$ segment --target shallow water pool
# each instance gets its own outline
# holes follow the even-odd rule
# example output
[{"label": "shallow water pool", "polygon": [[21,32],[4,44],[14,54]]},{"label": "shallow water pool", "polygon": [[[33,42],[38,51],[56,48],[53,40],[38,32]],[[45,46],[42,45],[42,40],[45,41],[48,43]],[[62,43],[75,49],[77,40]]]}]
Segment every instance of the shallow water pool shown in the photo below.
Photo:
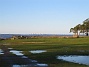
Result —
[{"label": "shallow water pool", "polygon": [[0,55],[3,54],[4,54],[4,52],[1,48],[0,50]]},{"label": "shallow water pool", "polygon": [[10,51],[10,52],[18,56],[23,56],[25,54],[22,53],[23,51],[11,50]]},{"label": "shallow water pool", "polygon": [[72,55],[68,56],[57,56],[57,59],[60,59],[58,60],[62,59],[62,60],[75,63],[87,65],[89,66],[89,56],[81,56]]},{"label": "shallow water pool", "polygon": [[33,51],[28,51],[34,54],[43,53],[44,52],[48,52],[45,50],[31,50]]},{"label": "shallow water pool", "polygon": [[48,67],[48,65],[47,64],[43,64],[35,63],[36,64],[32,64],[24,65],[14,65],[11,67]]}]

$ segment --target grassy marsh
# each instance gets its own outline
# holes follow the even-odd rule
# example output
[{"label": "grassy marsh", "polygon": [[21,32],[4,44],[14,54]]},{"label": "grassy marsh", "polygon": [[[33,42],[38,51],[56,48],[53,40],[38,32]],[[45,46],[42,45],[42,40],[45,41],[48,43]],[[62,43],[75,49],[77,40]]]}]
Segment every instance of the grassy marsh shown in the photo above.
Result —
[{"label": "grassy marsh", "polygon": [[[56,57],[58,55],[89,55],[89,37],[85,37],[81,38],[38,38],[24,39],[8,40],[6,40],[0,41],[1,44],[3,44],[8,47],[13,48],[17,50],[25,51],[23,53],[30,58],[38,61],[42,63],[46,63],[50,66],[48,67],[76,67],[74,66],[79,67],[88,67],[88,66],[80,64],[72,63],[61,60],[57,60]],[[33,54],[29,52],[31,50],[46,50],[48,51],[40,54]]]}]

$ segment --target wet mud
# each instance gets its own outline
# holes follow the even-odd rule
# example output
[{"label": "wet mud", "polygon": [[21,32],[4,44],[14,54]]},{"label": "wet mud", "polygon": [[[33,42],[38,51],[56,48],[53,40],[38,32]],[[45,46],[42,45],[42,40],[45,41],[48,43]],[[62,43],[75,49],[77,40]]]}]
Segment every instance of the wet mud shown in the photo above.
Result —
[{"label": "wet mud", "polygon": [[[0,67],[48,67],[48,65],[46,64],[40,63],[35,60],[29,59],[28,57],[21,53],[22,51],[13,50],[12,48],[8,48],[7,46],[3,45],[1,45],[0,54]],[[16,53],[17,53],[17,54],[16,55]]]}]

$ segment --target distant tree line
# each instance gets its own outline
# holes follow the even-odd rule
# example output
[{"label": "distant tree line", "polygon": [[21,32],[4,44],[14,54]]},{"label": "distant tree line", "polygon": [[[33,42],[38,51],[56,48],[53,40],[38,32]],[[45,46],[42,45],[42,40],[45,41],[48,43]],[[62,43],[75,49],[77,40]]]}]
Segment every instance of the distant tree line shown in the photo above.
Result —
[{"label": "distant tree line", "polygon": [[73,32],[76,37],[79,37],[80,33],[84,33],[82,34],[88,36],[89,34],[89,18],[87,18],[87,19],[83,21],[83,24],[79,24],[69,30],[71,31],[69,32]]}]

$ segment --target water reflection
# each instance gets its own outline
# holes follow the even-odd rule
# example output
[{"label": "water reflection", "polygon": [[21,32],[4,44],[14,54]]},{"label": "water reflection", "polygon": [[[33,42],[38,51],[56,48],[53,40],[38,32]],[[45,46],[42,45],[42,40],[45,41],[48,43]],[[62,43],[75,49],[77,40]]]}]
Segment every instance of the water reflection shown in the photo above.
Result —
[{"label": "water reflection", "polygon": [[23,56],[21,57],[23,58],[27,58],[29,57]]},{"label": "water reflection", "polygon": [[25,55],[21,52],[23,51],[11,50],[10,50],[10,52],[18,56],[22,56]]},{"label": "water reflection", "polygon": [[61,60],[72,62],[80,64],[89,65],[89,56],[78,56],[73,55],[69,56],[58,56],[57,59],[63,59]]},{"label": "water reflection", "polygon": [[[13,48],[9,48],[5,47],[2,49],[0,49],[0,54],[4,54],[2,55],[0,55],[0,67],[48,67],[48,64],[40,63],[36,60],[31,59],[24,55],[23,52],[24,51],[13,50]],[[43,50],[41,51],[37,51],[36,53],[38,53],[47,52]],[[32,52],[34,53],[36,52]],[[13,55],[14,54],[16,55]]]},{"label": "water reflection", "polygon": [[48,52],[45,50],[31,50],[33,51],[29,51],[34,54],[39,53]]},{"label": "water reflection", "polygon": [[0,55],[5,53],[3,51],[1,48],[0,50]]},{"label": "water reflection", "polygon": [[[3,66],[0,65],[0,67],[43,67],[48,67],[48,64],[39,63],[37,60],[34,60],[30,59],[22,53],[24,51],[13,50],[12,48],[8,48],[3,51],[1,48],[0,51],[1,54],[4,53],[1,57],[0,55],[0,64],[3,64],[1,65]],[[11,53],[14,54],[16,55],[11,55]],[[5,53],[5,51],[6,51],[6,52]],[[2,62],[1,63],[1,61],[2,61]]]},{"label": "water reflection", "polygon": [[41,67],[45,66],[49,66],[46,64],[36,64],[39,66],[43,66]]},{"label": "water reflection", "polygon": [[30,67],[27,65],[13,65],[13,67]]},{"label": "water reflection", "polygon": [[36,65],[31,64],[29,65],[14,65],[11,67],[47,67],[49,65],[45,64],[34,64]]}]

